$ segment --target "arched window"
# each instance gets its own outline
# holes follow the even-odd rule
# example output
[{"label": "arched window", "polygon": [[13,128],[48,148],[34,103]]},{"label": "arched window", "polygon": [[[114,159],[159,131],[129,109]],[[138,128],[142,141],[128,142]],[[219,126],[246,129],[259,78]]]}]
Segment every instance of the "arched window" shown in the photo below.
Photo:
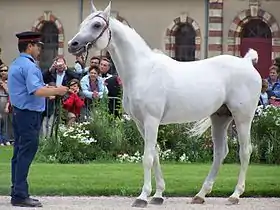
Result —
[{"label": "arched window", "polygon": [[179,61],[194,61],[195,59],[195,49],[196,51],[195,41],[196,33],[194,29],[191,24],[185,23],[181,25],[180,25],[176,32],[175,33],[175,59]]},{"label": "arched window", "polygon": [[58,36],[59,32],[57,27],[54,22],[49,21],[45,21],[41,29],[42,36],[42,40],[44,44],[40,57],[40,66],[42,70],[44,70],[48,69],[51,65],[53,61],[53,60],[58,54],[58,46],[59,48],[58,40]]},{"label": "arched window", "polygon": [[244,38],[272,38],[272,36],[271,31],[269,27],[266,23],[259,19],[252,19],[246,24],[245,24],[241,33],[241,37]]}]

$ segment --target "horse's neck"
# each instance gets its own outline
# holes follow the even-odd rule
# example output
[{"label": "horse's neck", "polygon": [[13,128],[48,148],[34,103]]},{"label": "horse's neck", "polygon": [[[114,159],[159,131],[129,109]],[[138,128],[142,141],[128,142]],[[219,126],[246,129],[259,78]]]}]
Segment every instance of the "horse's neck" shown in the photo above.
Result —
[{"label": "horse's neck", "polygon": [[108,47],[108,49],[117,71],[122,81],[124,86],[125,86],[135,77],[139,74],[144,74],[145,70],[140,72],[136,70],[139,69],[139,64],[146,61],[144,60],[149,58],[152,51],[144,41],[137,33],[127,26],[126,26],[114,19],[110,19],[110,27],[112,34],[112,38],[111,42]]}]

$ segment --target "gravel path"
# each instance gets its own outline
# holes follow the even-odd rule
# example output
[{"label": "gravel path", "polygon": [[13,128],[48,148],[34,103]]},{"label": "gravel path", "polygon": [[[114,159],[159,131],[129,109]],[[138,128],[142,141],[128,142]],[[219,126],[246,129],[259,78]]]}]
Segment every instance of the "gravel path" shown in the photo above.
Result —
[{"label": "gravel path", "polygon": [[[206,203],[202,205],[194,204],[190,204],[191,198],[167,198],[162,206],[158,206],[148,205],[147,210],[159,210],[163,209],[174,210],[213,210],[239,210],[280,210],[280,198],[242,198],[239,205],[227,205],[227,198],[207,198]],[[135,198],[119,197],[39,197],[45,207],[39,209],[60,210],[129,210],[131,209],[136,210],[140,208],[132,208],[131,204]],[[0,210],[21,209],[27,210],[30,208],[18,208],[12,207],[9,203],[9,197],[0,197]]]}]

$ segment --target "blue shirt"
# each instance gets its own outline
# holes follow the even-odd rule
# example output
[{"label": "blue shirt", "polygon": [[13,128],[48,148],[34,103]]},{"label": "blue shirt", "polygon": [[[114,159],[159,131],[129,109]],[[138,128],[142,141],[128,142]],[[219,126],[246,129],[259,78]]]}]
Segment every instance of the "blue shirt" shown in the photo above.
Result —
[{"label": "blue shirt", "polygon": [[280,98],[280,82],[279,78],[272,86],[271,80],[270,79],[266,79],[268,80],[268,90],[267,90],[270,94],[270,96],[275,96],[276,98]]},{"label": "blue shirt", "polygon": [[42,112],[45,110],[45,97],[41,97],[34,95],[34,92],[43,87],[44,85],[42,73],[40,69],[35,62],[35,61],[31,55],[24,53],[20,53],[19,57],[16,58],[11,64],[9,68],[8,75],[8,88],[10,100],[12,105],[20,109],[26,109],[31,111],[35,111]]}]

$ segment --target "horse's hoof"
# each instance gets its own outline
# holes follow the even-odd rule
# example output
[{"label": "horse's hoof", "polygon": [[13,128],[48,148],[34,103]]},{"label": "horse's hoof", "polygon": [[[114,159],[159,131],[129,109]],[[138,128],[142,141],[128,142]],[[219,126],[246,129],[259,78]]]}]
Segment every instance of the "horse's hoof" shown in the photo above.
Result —
[{"label": "horse's hoof", "polygon": [[146,200],[138,199],[137,199],[133,202],[132,207],[136,207],[143,208],[147,207],[148,203]]},{"label": "horse's hoof", "polygon": [[155,205],[162,205],[164,201],[165,200],[161,197],[153,197],[150,201],[149,203]]},{"label": "horse's hoof", "polygon": [[235,197],[229,197],[228,199],[229,205],[235,205],[239,203],[239,199]]},{"label": "horse's hoof", "polygon": [[203,204],[205,202],[204,198],[198,197],[200,196],[197,196],[193,197],[193,198],[191,202],[193,204]]}]

